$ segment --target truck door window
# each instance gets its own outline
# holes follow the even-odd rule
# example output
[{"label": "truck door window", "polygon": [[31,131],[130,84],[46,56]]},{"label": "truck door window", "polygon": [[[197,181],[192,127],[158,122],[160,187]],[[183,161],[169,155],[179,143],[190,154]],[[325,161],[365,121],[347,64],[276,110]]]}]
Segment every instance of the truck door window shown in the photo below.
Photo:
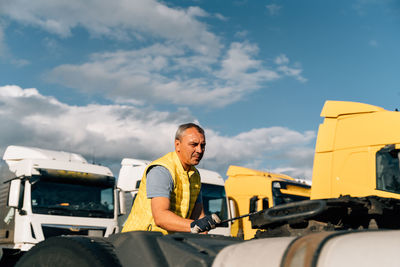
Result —
[{"label": "truck door window", "polygon": [[[203,204],[205,215],[209,215],[213,213],[217,214],[222,221],[228,219],[227,208],[226,196],[224,186],[208,184],[202,184],[201,188],[201,192],[203,199]],[[228,225],[226,222],[226,228]]]},{"label": "truck door window", "polygon": [[[285,189],[286,187],[286,183],[284,182],[273,182],[272,185],[273,204],[274,206],[278,205],[283,204],[300,201],[304,200],[308,200],[310,198],[304,196],[292,194],[283,193],[281,189]],[[302,187],[306,187],[304,186],[299,186]]]},{"label": "truck door window", "polygon": [[377,189],[380,190],[387,191],[395,193],[400,193],[400,177],[399,158],[399,154],[400,150],[394,148],[394,145],[388,145],[383,148],[376,153],[376,177]]}]

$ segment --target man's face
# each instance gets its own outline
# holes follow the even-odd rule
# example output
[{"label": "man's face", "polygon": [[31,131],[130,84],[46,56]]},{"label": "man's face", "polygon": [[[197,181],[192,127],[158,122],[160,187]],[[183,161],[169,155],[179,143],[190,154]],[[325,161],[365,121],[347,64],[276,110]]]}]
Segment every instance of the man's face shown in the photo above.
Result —
[{"label": "man's face", "polygon": [[191,166],[198,164],[202,158],[205,150],[205,136],[198,132],[196,128],[187,128],[180,139],[182,140],[175,140],[175,149],[182,164],[185,170],[189,170]]}]

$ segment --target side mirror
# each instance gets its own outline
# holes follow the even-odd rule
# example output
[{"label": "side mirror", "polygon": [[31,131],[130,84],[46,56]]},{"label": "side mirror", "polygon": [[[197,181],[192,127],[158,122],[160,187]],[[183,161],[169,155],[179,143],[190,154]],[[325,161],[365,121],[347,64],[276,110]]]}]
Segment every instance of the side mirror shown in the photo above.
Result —
[{"label": "side mirror", "polygon": [[233,199],[229,198],[229,210],[230,218],[234,218],[237,217],[236,212],[237,208],[235,203]]},{"label": "side mirror", "polygon": [[10,207],[19,208],[21,191],[21,180],[19,179],[13,179],[15,180],[11,180],[9,189],[8,206]]},{"label": "side mirror", "polygon": [[253,196],[250,200],[249,212],[252,213],[257,211],[258,210],[257,207],[257,203],[259,199],[258,196]]},{"label": "side mirror", "polygon": [[267,197],[266,197],[262,199],[262,206],[263,210],[270,208],[269,207],[269,201]]},{"label": "side mirror", "polygon": [[118,190],[119,209],[119,215],[123,215],[126,214],[126,210],[125,197],[125,192],[122,190]]}]

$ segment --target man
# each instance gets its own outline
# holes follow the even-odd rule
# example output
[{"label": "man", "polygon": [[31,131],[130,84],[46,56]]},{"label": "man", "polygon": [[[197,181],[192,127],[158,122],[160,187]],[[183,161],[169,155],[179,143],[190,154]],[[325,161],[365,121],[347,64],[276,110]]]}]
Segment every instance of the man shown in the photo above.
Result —
[{"label": "man", "polygon": [[194,166],[198,164],[202,158],[205,150],[206,145],[204,131],[201,127],[193,123],[188,123],[179,126],[175,136],[175,151],[171,152],[149,164],[142,178],[138,193],[130,214],[123,228],[122,232],[138,230],[159,231],[165,234],[176,232],[189,232],[196,233],[205,232],[215,227],[220,221],[217,215],[213,214],[205,217],[200,192],[201,185],[199,172]]}]

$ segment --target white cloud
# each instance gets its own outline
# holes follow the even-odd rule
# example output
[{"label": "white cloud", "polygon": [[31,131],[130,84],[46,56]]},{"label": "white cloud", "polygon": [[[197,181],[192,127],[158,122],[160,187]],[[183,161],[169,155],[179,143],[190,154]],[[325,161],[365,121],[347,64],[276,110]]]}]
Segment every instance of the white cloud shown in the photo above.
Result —
[{"label": "white cloud", "polygon": [[218,13],[214,15],[216,18],[222,21],[228,21],[228,18],[219,13]]},{"label": "white cloud", "polygon": [[44,46],[47,52],[53,56],[58,57],[60,57],[64,49],[61,44],[57,40],[53,38],[45,37],[42,41],[42,43]]},{"label": "white cloud", "polygon": [[237,43],[232,43],[230,48],[222,62],[222,69],[220,75],[221,76],[226,79],[241,79],[241,77],[237,77],[237,75],[241,76],[242,75],[248,73],[248,71],[260,69],[261,65],[261,61],[253,59],[251,56],[257,54],[258,50],[257,46],[245,43],[241,43],[235,42]]},{"label": "white cloud", "polygon": [[277,57],[276,56],[275,63],[279,66],[277,68],[277,72],[283,74],[284,76],[293,77],[299,81],[302,82],[307,82],[307,79],[301,75],[302,71],[303,71],[299,63],[295,63],[293,67],[288,65],[290,61],[288,57],[284,54],[282,54]]},{"label": "white cloud", "polygon": [[302,82],[306,82],[308,80],[302,76],[301,75],[302,69],[298,68],[293,68],[286,66],[280,66],[279,68],[278,66],[278,70],[283,73],[287,76],[292,76],[296,78],[298,80]]},{"label": "white cloud", "polygon": [[276,56],[275,63],[279,65],[285,64],[288,64],[289,62],[289,60],[285,54],[283,54],[279,55],[277,58]]},{"label": "white cloud", "polygon": [[378,47],[378,42],[375,40],[370,40],[369,43],[370,46],[374,47]]},{"label": "white cloud", "polygon": [[13,85],[8,85],[10,86],[4,86],[0,87],[0,97],[4,97],[4,98],[8,97],[13,98],[21,98],[38,97],[38,98],[42,97],[37,90],[38,89],[32,88],[24,89],[24,90],[17,86]]},{"label": "white cloud", "polygon": [[19,22],[41,28],[49,32],[65,37],[70,36],[73,28],[80,26],[88,30],[92,35],[120,39],[129,39],[133,37],[141,37],[145,36],[158,37],[183,44],[202,54],[218,54],[220,47],[219,40],[213,33],[209,32],[206,25],[197,19],[208,15],[205,11],[197,7],[190,7],[186,9],[170,7],[161,2],[153,0],[117,0],[113,1],[103,0],[89,0],[85,1],[75,0],[63,0],[55,2],[51,0],[42,0],[32,1],[16,0],[1,2],[0,14]]},{"label": "white cloud", "polygon": [[397,0],[357,0],[352,2],[352,7],[356,12],[359,16],[366,16],[370,14],[378,9],[384,12],[384,14],[388,16],[392,16],[394,18],[398,18],[400,14],[400,9],[399,4]]},{"label": "white cloud", "polygon": [[270,4],[265,7],[268,9],[269,13],[271,16],[275,16],[279,14],[279,13],[282,8],[283,7],[275,4]]},{"label": "white cloud", "polygon": [[[277,151],[283,147],[298,144],[304,144],[309,142],[315,138],[315,132],[309,132],[301,133],[281,127],[273,127],[269,128],[254,129],[247,132],[241,133],[236,136],[228,138],[220,136],[216,133],[211,134],[213,137],[213,141],[217,141],[211,146],[217,148],[214,154],[209,155],[210,157],[217,156],[218,151],[224,151],[231,154],[231,157],[237,157],[237,159],[250,156],[255,153],[258,154],[267,151]],[[229,150],[223,149],[225,145]],[[247,149],[243,149],[244,145]]]},{"label": "white cloud", "polygon": [[249,34],[247,30],[241,30],[243,31],[239,31],[235,33],[235,37],[240,38],[242,39],[247,37],[248,33]]},{"label": "white cloud", "polygon": [[[273,169],[272,171],[278,173],[284,173],[297,178],[303,178],[307,180],[311,181],[312,173],[312,167],[314,155],[314,148],[301,145],[300,146],[296,146],[291,149],[282,151],[280,155],[281,158],[285,158],[290,159],[289,164],[285,162],[278,167]],[[310,135],[314,133],[309,132]]]},{"label": "white cloud", "polygon": [[[44,76],[48,81],[86,92],[98,94],[120,103],[168,103],[178,105],[204,105],[221,107],[242,99],[245,95],[259,89],[267,83],[288,76],[301,80],[301,69],[280,64],[276,70],[268,68],[263,61],[256,59],[258,51],[258,46],[246,42],[242,43],[235,42],[231,44],[224,57],[219,60],[214,57],[209,57],[197,54],[189,53],[183,48],[175,45],[164,45],[158,44],[137,50],[92,54],[90,61],[80,65],[62,65],[55,68]],[[289,61],[286,56],[280,55],[280,60],[283,64]]]},{"label": "white cloud", "polygon": [[[0,133],[0,151],[4,151],[5,147],[12,144],[34,146],[80,153],[90,160],[94,157],[103,164],[109,166],[114,166],[114,172],[118,169],[119,163],[123,157],[131,157],[152,160],[173,149],[173,137],[177,126],[183,122],[197,121],[185,108],[174,112],[161,112],[144,107],[140,109],[131,106],[121,105],[99,105],[73,106],[63,103],[52,97],[41,95],[36,88],[23,89],[18,86],[1,86],[0,91],[0,124],[5,126]],[[232,164],[260,169],[267,164],[269,168],[285,167],[290,169],[292,173],[310,173],[312,161],[312,154],[309,145],[315,138],[315,132],[306,132],[302,133],[285,128],[277,127],[256,129],[233,136],[223,136],[205,126],[207,145],[206,154],[200,166],[219,171],[224,177],[228,166]]]},{"label": "white cloud", "polygon": [[[283,161],[296,163],[300,160],[309,160],[309,154],[305,153],[295,153],[296,151],[303,150],[304,147],[315,139],[315,132],[309,131],[302,133],[282,127],[270,127],[250,130],[231,137],[225,136],[221,136],[216,132],[208,130],[207,146],[211,147],[207,151],[207,158],[217,162],[228,160],[232,164],[236,162],[247,163],[257,160],[262,161],[271,160],[270,164],[272,165],[272,161]],[[309,162],[305,162],[303,166],[309,166]]]},{"label": "white cloud", "polygon": [[10,58],[10,63],[18,67],[23,67],[28,65],[32,63],[31,62],[27,60],[23,59],[18,59]]},{"label": "white cloud", "polygon": [[[284,173],[293,177],[311,180],[314,149],[309,146],[315,141],[315,132],[309,131],[302,133],[281,127],[266,128],[254,129],[250,131],[241,133],[235,136],[221,136],[220,134],[209,129],[207,132],[207,152],[204,161],[204,167],[215,169],[223,169],[222,173],[225,175],[228,165],[237,165],[259,170],[270,171],[280,173]],[[302,154],[297,152],[302,150]],[[218,167],[223,165],[225,168]]]}]

